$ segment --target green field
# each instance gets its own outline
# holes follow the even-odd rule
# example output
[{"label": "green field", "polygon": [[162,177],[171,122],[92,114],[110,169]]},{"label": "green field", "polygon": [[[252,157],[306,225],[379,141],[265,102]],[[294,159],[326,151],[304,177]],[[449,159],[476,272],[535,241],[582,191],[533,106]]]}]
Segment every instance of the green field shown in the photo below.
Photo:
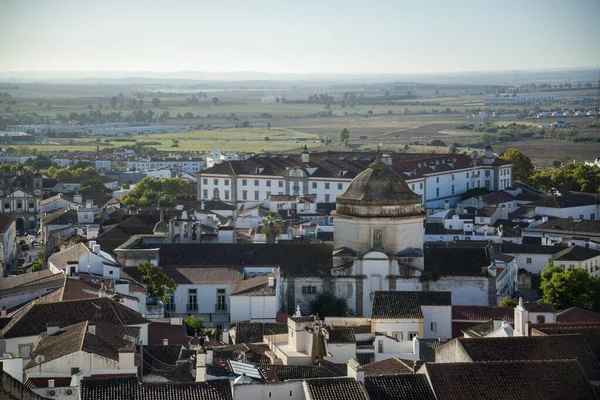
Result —
[{"label": "green field", "polygon": [[[94,152],[97,146],[101,149],[142,142],[157,142],[151,146],[163,152],[205,152],[218,147],[226,151],[259,152],[298,151],[305,145],[312,149],[340,149],[337,139],[340,128],[348,128],[350,132],[350,148],[355,150],[374,149],[380,145],[387,150],[402,150],[409,144],[407,151],[440,152],[448,148],[427,146],[432,140],[442,140],[446,145],[457,143],[466,149],[479,143],[480,132],[455,129],[460,124],[479,124],[479,120],[469,118],[474,109],[485,109],[483,96],[449,89],[446,96],[436,97],[432,91],[417,91],[417,98],[402,100],[406,105],[391,101],[387,104],[361,105],[342,108],[340,104],[325,105],[293,102],[297,100],[307,101],[309,95],[327,93],[339,101],[345,91],[351,90],[362,96],[382,96],[381,90],[371,87],[361,92],[354,83],[349,89],[336,84],[314,83],[282,83],[280,88],[274,82],[262,90],[259,82],[244,89],[232,88],[232,84],[224,84],[221,91],[215,83],[206,98],[200,97],[197,104],[185,105],[190,93],[170,95],[157,95],[150,90],[170,91],[170,85],[132,83],[126,84],[43,84],[23,83],[16,89],[9,90],[11,98],[0,98],[0,118],[44,116],[52,122],[56,119],[56,114],[87,113],[101,109],[104,115],[119,110],[123,116],[130,116],[134,111],[128,102],[136,93],[143,92],[143,111],[152,110],[156,115],[168,110],[171,117],[158,124],[185,125],[204,128],[193,132],[143,135],[130,137],[137,142],[117,141],[112,137],[65,139],[41,139],[45,142],[30,147],[42,152]],[[537,165],[549,165],[559,155],[567,155],[577,160],[596,158],[600,152],[600,144],[529,140],[509,143],[494,143],[495,148],[517,147],[527,153]],[[515,123],[535,126],[543,121],[521,120],[492,120],[490,125],[499,126]],[[110,108],[110,98],[120,93],[125,96],[125,100],[114,109]],[[555,93],[559,97],[589,94],[578,91]],[[498,111],[531,108],[527,106],[498,107]],[[587,129],[580,129],[581,134],[597,136],[597,132]],[[152,107],[152,97],[160,97],[159,107]],[[320,139],[332,139],[332,145],[325,147]],[[274,97],[286,98],[288,102],[276,102]],[[218,97],[220,101],[216,105],[211,102],[211,97]],[[235,128],[246,121],[250,128]],[[589,120],[581,119],[576,124],[589,124]],[[189,90],[195,94],[203,89]]]}]

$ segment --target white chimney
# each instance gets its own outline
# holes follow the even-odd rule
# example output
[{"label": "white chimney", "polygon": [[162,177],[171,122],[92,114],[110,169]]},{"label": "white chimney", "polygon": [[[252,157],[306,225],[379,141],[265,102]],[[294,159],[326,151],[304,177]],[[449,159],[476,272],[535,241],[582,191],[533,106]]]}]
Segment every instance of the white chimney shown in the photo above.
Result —
[{"label": "white chimney", "polygon": [[197,352],[196,357],[196,377],[195,381],[198,382],[204,382],[206,379],[206,371],[207,369],[206,364],[207,366],[206,353],[201,349]]},{"label": "white chimney", "polygon": [[88,243],[90,249],[94,249],[92,248],[98,243],[95,241],[90,241],[89,244]]},{"label": "white chimney", "polygon": [[60,329],[59,324],[55,323],[49,323],[46,325],[47,329],[47,335],[50,336],[51,336],[57,333]]},{"label": "white chimney", "polygon": [[95,243],[92,249],[93,253],[98,254],[100,253],[100,245],[96,244]]},{"label": "white chimney", "polygon": [[450,206],[450,204],[449,200],[444,200],[444,208],[445,210],[449,210]]},{"label": "white chimney", "polygon": [[348,377],[352,377],[353,378],[358,382],[364,383],[365,373],[363,367],[359,364],[357,360],[353,359],[352,359],[348,361],[347,366],[347,373]]},{"label": "white chimney", "polygon": [[168,338],[167,340],[166,338],[162,340],[163,347],[164,346],[168,346],[169,343]]},{"label": "white chimney", "polygon": [[0,317],[3,318],[5,318],[7,315],[7,308],[6,306],[2,306],[0,313]]},{"label": "white chimney", "polygon": [[82,198],[81,194],[76,194],[74,197],[74,202],[78,204],[82,204]]},{"label": "white chimney", "polygon": [[134,360],[135,354],[134,349],[130,347],[122,348],[118,349],[119,359],[119,370],[128,369],[135,369]]},{"label": "white chimney", "polygon": [[55,380],[53,379],[49,379],[48,382],[48,388],[54,388],[55,386]]},{"label": "white chimney", "polygon": [[213,365],[213,349],[211,346],[207,346],[206,349],[206,365],[211,366]]},{"label": "white chimney", "polygon": [[268,276],[268,286],[270,287],[274,287],[274,277],[270,276],[269,278]]},{"label": "white chimney", "polygon": [[85,208],[87,209],[91,209],[93,206],[93,199],[87,199],[86,202]]},{"label": "white chimney", "polygon": [[89,324],[88,327],[88,332],[91,334],[95,335],[96,333],[96,325],[92,324]]}]

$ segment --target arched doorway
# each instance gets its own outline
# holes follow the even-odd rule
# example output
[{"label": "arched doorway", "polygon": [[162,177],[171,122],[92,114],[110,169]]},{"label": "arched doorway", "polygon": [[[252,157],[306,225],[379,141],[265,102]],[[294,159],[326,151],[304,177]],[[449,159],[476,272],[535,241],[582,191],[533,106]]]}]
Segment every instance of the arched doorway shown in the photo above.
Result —
[{"label": "arched doorway", "polygon": [[21,232],[24,233],[25,229],[25,222],[24,218],[17,218],[16,221],[16,228],[17,232]]}]

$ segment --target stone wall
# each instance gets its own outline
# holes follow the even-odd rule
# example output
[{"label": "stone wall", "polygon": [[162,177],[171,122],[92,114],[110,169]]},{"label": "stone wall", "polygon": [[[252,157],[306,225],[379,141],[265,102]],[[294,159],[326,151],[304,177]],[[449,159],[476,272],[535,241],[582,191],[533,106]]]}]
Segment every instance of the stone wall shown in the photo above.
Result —
[{"label": "stone wall", "polygon": [[[8,399],[12,398],[26,400],[42,400],[46,398],[40,396],[33,392],[22,383],[3,371],[3,365],[4,364],[0,363],[0,373],[1,377],[0,398],[3,399],[8,398]],[[3,397],[7,395],[10,397]]]}]

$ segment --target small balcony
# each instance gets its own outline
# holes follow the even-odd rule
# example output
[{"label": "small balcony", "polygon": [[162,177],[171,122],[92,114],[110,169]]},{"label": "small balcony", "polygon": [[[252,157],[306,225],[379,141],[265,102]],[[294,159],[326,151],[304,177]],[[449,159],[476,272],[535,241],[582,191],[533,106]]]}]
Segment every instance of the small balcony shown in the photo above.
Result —
[{"label": "small balcony", "polygon": [[165,304],[165,311],[167,312],[174,313],[176,311],[176,307],[175,303],[169,303]]},{"label": "small balcony", "polygon": [[198,303],[188,303],[187,306],[187,311],[189,312],[193,312],[191,311],[197,312],[198,310]]},{"label": "small balcony", "polygon": [[149,318],[162,318],[164,315],[164,306],[161,304],[158,304],[154,305],[146,305],[146,317]]},{"label": "small balcony", "polygon": [[216,303],[215,306],[215,312],[220,313],[227,312],[227,304],[225,303]]}]

